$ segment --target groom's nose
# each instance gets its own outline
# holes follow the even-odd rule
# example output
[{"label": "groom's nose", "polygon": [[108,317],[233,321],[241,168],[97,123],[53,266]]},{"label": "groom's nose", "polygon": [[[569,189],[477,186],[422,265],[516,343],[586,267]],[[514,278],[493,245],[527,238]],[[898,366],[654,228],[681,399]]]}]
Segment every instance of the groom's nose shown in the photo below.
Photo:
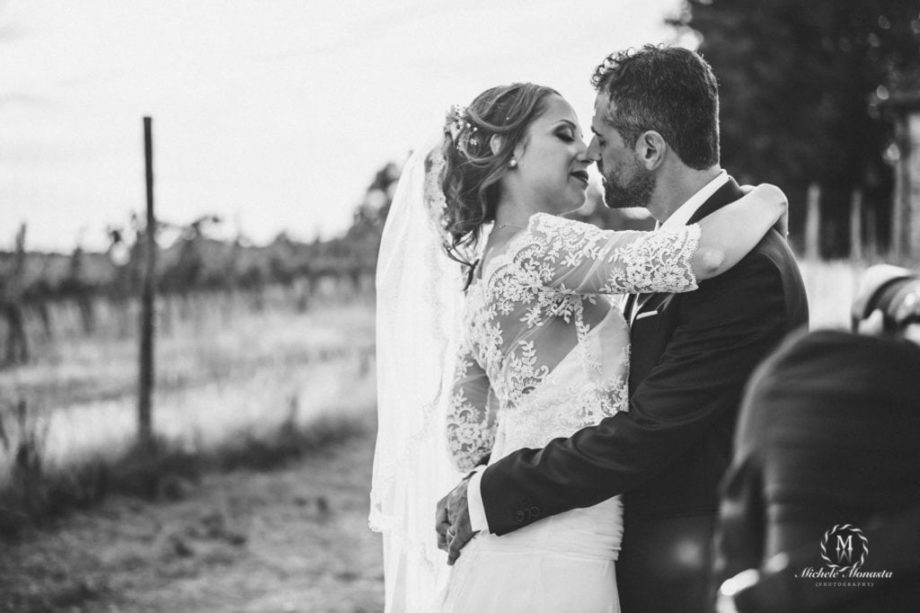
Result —
[{"label": "groom's nose", "polygon": [[586,157],[592,162],[597,163],[600,159],[600,153],[598,144],[596,136],[592,136],[586,151]]}]

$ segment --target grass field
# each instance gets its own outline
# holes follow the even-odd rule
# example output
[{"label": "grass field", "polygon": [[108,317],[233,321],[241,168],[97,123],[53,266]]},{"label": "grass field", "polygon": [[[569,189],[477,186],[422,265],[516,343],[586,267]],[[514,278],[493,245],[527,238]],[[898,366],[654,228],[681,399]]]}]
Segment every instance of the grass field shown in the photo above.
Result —
[{"label": "grass field", "polygon": [[179,612],[249,613],[377,613],[384,608],[380,537],[367,529],[368,496],[373,445],[373,412],[369,409],[363,431],[342,444],[268,472],[246,470],[209,474],[181,500],[151,504],[132,498],[112,497],[92,511],[75,513],[15,543],[4,543],[0,557],[0,612],[172,613]]},{"label": "grass field", "polygon": [[[86,511],[77,509],[44,522],[41,529],[26,527],[2,545],[0,560],[0,611],[378,611],[382,601],[379,538],[367,529],[367,507],[375,416],[374,314],[369,297],[314,305],[304,313],[280,303],[257,311],[246,304],[222,305],[206,299],[187,306],[185,315],[159,324],[154,422],[158,434],[189,452],[222,454],[222,465],[243,467],[235,471],[208,471],[193,482],[180,482],[153,500],[111,495]],[[36,360],[26,366],[0,372],[0,399],[27,399],[31,431],[42,431],[43,473],[66,474],[89,457],[116,463],[135,437],[136,339],[110,328],[89,336],[69,334],[61,341],[38,346]],[[279,462],[266,446],[278,444],[278,427],[294,419],[308,448]],[[17,430],[6,410],[6,430],[14,440],[5,449],[15,449]],[[9,478],[13,453],[7,453],[0,473]],[[263,452],[272,470],[253,472]]]},{"label": "grass field", "polygon": [[[367,302],[328,305],[304,312],[284,308],[255,311],[242,305],[228,309],[205,300],[189,307],[191,315],[184,319],[174,317],[167,328],[161,323],[156,345],[156,382],[153,419],[156,432],[191,452],[207,451],[236,437],[259,436],[290,417],[303,425],[325,412],[342,413],[373,405],[375,392],[372,380],[374,365],[373,313]],[[135,336],[102,332],[91,335],[77,335],[40,346],[36,358],[26,366],[0,371],[0,402],[25,401],[35,428],[42,437],[45,466],[51,471],[99,454],[117,455],[135,440],[138,353]],[[7,410],[7,431],[15,431],[11,419]],[[11,458],[0,457],[0,474],[5,474],[3,462]]]}]

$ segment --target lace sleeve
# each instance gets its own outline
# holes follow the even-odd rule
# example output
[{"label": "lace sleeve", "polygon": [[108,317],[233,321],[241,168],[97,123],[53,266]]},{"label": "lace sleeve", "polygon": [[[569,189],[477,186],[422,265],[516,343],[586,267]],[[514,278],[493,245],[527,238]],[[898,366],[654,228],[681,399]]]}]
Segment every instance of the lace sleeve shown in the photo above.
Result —
[{"label": "lace sleeve", "polygon": [[496,422],[489,380],[486,373],[475,359],[469,346],[462,348],[458,360],[452,393],[447,412],[447,436],[448,448],[452,461],[460,471],[468,471],[474,468],[491,452],[494,441]]},{"label": "lace sleeve", "polygon": [[699,242],[700,226],[696,224],[672,230],[660,230],[653,232],[603,230],[590,224],[540,213],[531,217],[524,245],[515,252],[515,259],[543,285],[578,294],[602,293],[606,294],[691,291],[698,287],[691,266],[691,259]]}]

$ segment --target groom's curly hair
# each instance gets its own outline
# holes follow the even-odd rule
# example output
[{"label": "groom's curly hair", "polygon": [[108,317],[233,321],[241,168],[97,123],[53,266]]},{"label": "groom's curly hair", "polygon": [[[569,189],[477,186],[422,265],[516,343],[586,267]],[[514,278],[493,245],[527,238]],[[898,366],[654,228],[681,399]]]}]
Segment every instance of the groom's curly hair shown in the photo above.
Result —
[{"label": "groom's curly hair", "polygon": [[683,48],[651,45],[646,45],[637,50],[631,49],[610,54],[596,69],[590,81],[597,91],[608,95],[611,103],[604,117],[605,121],[618,131],[628,147],[633,147],[641,133],[650,130],[657,131],[687,166],[697,169],[705,169],[719,163],[719,105],[717,81],[710,66],[699,54]]},{"label": "groom's curly hair", "polygon": [[[516,83],[490,88],[478,95],[466,109],[451,109],[446,119],[442,151],[445,163],[441,184],[446,202],[442,223],[449,236],[445,249],[450,257],[473,270],[475,263],[470,258],[469,251],[478,243],[483,225],[495,219],[496,208],[501,195],[500,180],[508,170],[516,146],[525,139],[528,126],[545,112],[545,100],[549,95],[560,95],[552,88],[531,83]],[[492,148],[492,136],[498,136],[496,152]]]}]

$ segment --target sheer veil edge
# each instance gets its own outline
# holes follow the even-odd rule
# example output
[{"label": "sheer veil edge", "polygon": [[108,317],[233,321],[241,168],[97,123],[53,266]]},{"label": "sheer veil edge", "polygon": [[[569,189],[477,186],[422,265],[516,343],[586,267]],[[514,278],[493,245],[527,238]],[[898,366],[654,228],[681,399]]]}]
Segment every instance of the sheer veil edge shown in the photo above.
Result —
[{"label": "sheer veil edge", "polygon": [[439,181],[443,165],[439,148],[432,143],[415,149],[403,169],[384,228],[378,258],[376,280],[377,299],[376,334],[378,406],[378,429],[373,470],[369,526],[383,535],[387,611],[429,611],[439,583],[446,581],[446,554],[437,548],[434,526],[436,503],[461,477],[448,459],[445,420],[460,336],[463,302],[461,266],[447,257],[442,247],[445,235],[440,223],[444,200]]}]

